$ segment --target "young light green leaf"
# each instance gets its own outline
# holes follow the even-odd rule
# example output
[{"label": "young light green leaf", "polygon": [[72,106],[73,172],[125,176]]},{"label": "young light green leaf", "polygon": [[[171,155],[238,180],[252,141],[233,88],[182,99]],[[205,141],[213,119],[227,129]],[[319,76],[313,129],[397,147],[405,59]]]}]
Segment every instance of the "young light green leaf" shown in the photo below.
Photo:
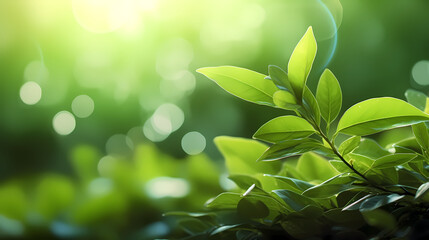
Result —
[{"label": "young light green leaf", "polygon": [[295,116],[290,115],[288,116],[282,116],[271,120],[260,127],[254,135],[253,138],[270,142],[274,143],[282,141],[287,140],[302,138],[306,137],[316,132],[312,126],[308,122],[302,118]]},{"label": "young light green leaf", "polygon": [[298,99],[301,99],[306,82],[314,61],[316,55],[317,49],[317,44],[314,36],[312,27],[309,27],[304,35],[295,48],[290,58],[288,65],[288,74],[289,80],[294,90],[295,94]]},{"label": "young light green leaf", "polygon": [[323,118],[329,124],[336,119],[341,109],[342,103],[342,94],[339,82],[334,75],[329,69],[326,69],[321,76],[318,85],[316,93],[316,98],[320,108],[321,114]]},{"label": "young light green leaf", "polygon": [[419,123],[411,126],[415,137],[418,143],[422,148],[423,149],[427,151],[429,150],[429,135],[428,130],[425,124],[423,123]]},{"label": "young light green leaf", "polygon": [[287,91],[281,90],[279,90],[275,92],[273,96],[273,101],[276,106],[287,110],[296,110],[300,108],[301,107],[297,102],[295,96],[291,93]]},{"label": "young light green leaf", "polygon": [[359,172],[365,175],[370,169],[371,171],[371,167],[373,164],[374,160],[366,156],[360,155],[361,154],[350,153],[346,158],[350,164],[351,165]]},{"label": "young light green leaf", "polygon": [[371,168],[376,169],[380,169],[398,166],[410,161],[416,157],[418,155],[407,153],[396,153],[398,154],[393,154],[382,157],[375,160],[372,165]]},{"label": "young light green leaf", "polygon": [[358,147],[353,151],[353,153],[363,155],[373,159],[375,159],[391,154],[389,151],[379,145],[377,142],[372,139],[366,138],[362,138],[360,143]]},{"label": "young light green leaf", "polygon": [[309,152],[304,154],[299,158],[296,169],[304,176],[306,181],[313,181],[317,180],[321,182],[329,179],[337,175],[338,173],[324,158],[314,153]]},{"label": "young light green leaf", "polygon": [[288,79],[288,76],[286,72],[278,66],[270,65],[268,68],[269,76],[270,78],[275,84],[279,89],[285,90],[289,92],[294,95],[294,92],[292,87]]},{"label": "young light green leaf", "polygon": [[359,136],[353,136],[342,142],[338,149],[339,153],[344,156],[345,155],[351,152],[358,147],[361,141],[361,137]]},{"label": "young light green leaf", "polygon": [[257,159],[267,150],[267,146],[255,140],[251,140],[247,139],[223,136],[215,138],[214,142],[224,157],[228,171],[231,175],[238,174],[250,175],[262,173],[272,174],[276,174],[281,167],[281,162],[256,162]]},{"label": "young light green leaf", "polygon": [[273,95],[278,89],[273,82],[263,78],[267,76],[247,69],[230,66],[221,66],[219,67],[208,67],[199,69],[196,71],[216,82],[221,87],[231,94],[248,101],[259,104],[271,106],[275,106],[273,100]]},{"label": "young light green leaf", "polygon": [[346,134],[362,136],[375,133],[392,128],[414,124],[426,121],[429,121],[429,115],[421,111],[415,107],[404,101],[399,99],[388,97],[384,97],[380,98],[375,98],[364,101],[354,105],[346,111],[340,120],[337,128],[337,132],[341,132]]},{"label": "young light green leaf", "polygon": [[427,183],[422,184],[418,189],[415,196],[415,199],[423,199],[427,201],[429,200],[429,195],[428,197],[429,189],[429,182],[425,182]]},{"label": "young light green leaf", "polygon": [[347,166],[347,165],[340,160],[330,160],[329,162],[333,168],[334,167],[338,172],[343,173],[349,173],[354,172],[348,167]]},{"label": "young light green leaf", "polygon": [[408,89],[405,93],[405,96],[408,102],[419,109],[423,111],[425,110],[426,106],[427,96],[423,93],[412,89]]}]

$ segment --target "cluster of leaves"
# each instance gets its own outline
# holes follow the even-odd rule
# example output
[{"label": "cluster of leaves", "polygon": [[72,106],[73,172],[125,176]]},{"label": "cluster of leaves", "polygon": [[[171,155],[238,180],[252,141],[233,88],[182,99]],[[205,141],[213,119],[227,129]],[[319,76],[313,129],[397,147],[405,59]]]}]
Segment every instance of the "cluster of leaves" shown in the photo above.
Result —
[{"label": "cluster of leaves", "polygon": [[[335,124],[342,106],[342,94],[340,86],[334,74],[328,68],[321,75],[315,96],[306,84],[317,50],[317,45],[311,26],[293,51],[287,67],[287,72],[276,66],[269,66],[269,76],[245,69],[229,66],[203,68],[198,70],[231,94],[251,102],[294,112],[296,116],[288,115],[275,118],[260,127],[254,135],[255,140],[230,137],[217,137],[215,142],[225,158],[230,177],[242,192],[225,192],[207,202],[206,206],[215,211],[200,214],[172,213],[181,216],[180,224],[188,235],[187,239],[361,239],[372,237],[376,239],[390,238],[403,239],[427,239],[429,234],[421,229],[428,226],[429,188],[428,178],[429,148],[429,136],[426,123],[429,117],[425,112],[427,95],[410,90],[405,95],[410,103],[391,97],[374,98],[359,103],[349,108]],[[382,147],[375,141],[364,136],[399,127],[411,125],[414,136],[390,144],[389,148]],[[339,136],[348,136],[342,142]],[[261,140],[269,144],[262,143],[256,140]]]}]

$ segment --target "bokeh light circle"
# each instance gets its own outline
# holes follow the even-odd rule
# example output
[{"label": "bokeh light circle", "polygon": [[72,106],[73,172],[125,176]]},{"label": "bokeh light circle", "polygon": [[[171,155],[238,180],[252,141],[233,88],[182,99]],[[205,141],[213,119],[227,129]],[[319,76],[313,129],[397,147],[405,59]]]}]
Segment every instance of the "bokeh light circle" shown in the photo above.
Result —
[{"label": "bokeh light circle", "polygon": [[54,116],[53,121],[53,127],[56,132],[61,135],[68,135],[73,132],[76,126],[76,121],[74,115],[67,111],[61,111]]},{"label": "bokeh light circle", "polygon": [[153,179],[146,183],[145,188],[148,195],[152,198],[162,198],[166,197],[179,198],[186,196],[190,191],[190,184],[184,179],[180,178],[162,177],[157,178]]},{"label": "bokeh light circle", "polygon": [[94,102],[91,97],[90,97],[86,95],[79,95],[72,101],[72,105],[71,105],[73,113],[78,117],[80,118],[84,118],[88,117],[93,113],[94,109]]},{"label": "bokeh light circle", "polygon": [[134,145],[132,141],[128,136],[121,134],[117,134],[112,136],[111,136],[106,143],[106,151],[109,155],[116,156],[128,156],[132,154],[133,145]]},{"label": "bokeh light circle", "polygon": [[42,96],[42,90],[40,86],[35,82],[26,82],[20,89],[20,97],[23,102],[28,105],[33,105],[39,102]]},{"label": "bokeh light circle", "polygon": [[193,131],[195,132],[190,132],[184,135],[181,142],[181,145],[183,149],[187,154],[191,155],[195,155],[200,153],[205,149],[206,145],[206,139],[201,133]]},{"label": "bokeh light circle", "polygon": [[429,61],[427,60],[423,60],[418,62],[413,66],[412,71],[412,76],[414,81],[418,84],[424,86],[429,85]]}]

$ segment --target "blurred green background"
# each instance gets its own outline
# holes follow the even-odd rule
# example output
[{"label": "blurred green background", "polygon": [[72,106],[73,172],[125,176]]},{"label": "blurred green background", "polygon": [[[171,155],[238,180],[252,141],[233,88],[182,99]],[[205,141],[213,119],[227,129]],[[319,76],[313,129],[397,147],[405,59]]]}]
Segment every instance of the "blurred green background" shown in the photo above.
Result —
[{"label": "blurred green background", "polygon": [[273,64],[285,68],[291,52],[309,25],[313,26],[318,42],[318,53],[309,82],[313,90],[323,69],[328,66],[341,82],[344,98],[343,110],[357,102],[371,97],[390,96],[402,98],[405,89],[412,88],[429,93],[429,2],[424,0],[341,1],[337,0],[135,0],[18,0],[0,2],[0,237],[59,238],[148,239],[166,236],[175,230],[174,222],[161,216],[163,212],[176,210],[193,211],[201,210],[205,201],[223,190],[232,188],[223,171],[222,160],[212,141],[218,135],[249,137],[263,123],[282,112],[250,104],[227,94],[214,83],[195,73],[200,66],[234,65],[251,69],[267,74],[267,65]]}]

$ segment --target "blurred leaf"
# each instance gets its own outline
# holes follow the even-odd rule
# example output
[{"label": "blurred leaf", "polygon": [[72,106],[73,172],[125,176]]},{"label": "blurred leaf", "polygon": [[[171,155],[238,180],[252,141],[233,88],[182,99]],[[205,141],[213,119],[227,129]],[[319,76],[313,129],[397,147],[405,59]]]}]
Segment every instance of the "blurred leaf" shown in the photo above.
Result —
[{"label": "blurred leaf", "polygon": [[273,101],[275,104],[277,106],[284,109],[289,110],[296,110],[301,108],[301,106],[297,104],[295,96],[293,96],[293,94],[287,91],[281,90],[279,90],[275,92],[273,96]]},{"label": "blurred leaf", "polygon": [[378,169],[387,168],[396,166],[401,165],[415,158],[416,156],[415,154],[403,153],[396,153],[398,154],[393,154],[382,157],[375,160],[372,165],[371,168]]},{"label": "blurred leaf", "polygon": [[332,72],[328,69],[326,69],[321,76],[318,85],[316,93],[316,98],[320,108],[321,114],[325,121],[329,124],[336,119],[341,109],[342,103],[342,94],[340,85],[338,81]]},{"label": "blurred leaf", "polygon": [[247,218],[263,218],[268,216],[270,212],[269,208],[261,201],[259,200],[252,200],[246,197],[243,197],[238,203],[237,207],[237,211],[239,215]]},{"label": "blurred leaf", "polygon": [[273,82],[265,79],[265,75],[247,69],[230,66],[221,66],[219,67],[208,67],[199,69],[196,71],[216,82],[221,87],[231,94],[248,101],[263,105],[274,106],[273,95],[278,89]]},{"label": "blurred leaf", "polygon": [[361,213],[357,211],[341,211],[343,210],[339,208],[335,208],[329,210],[324,213],[324,216],[329,220],[335,223],[335,225],[344,226],[352,228],[358,228],[362,226],[365,223]]},{"label": "blurred leaf", "polygon": [[288,74],[289,80],[294,90],[295,94],[298,99],[301,99],[307,79],[312,67],[314,59],[316,55],[317,48],[317,44],[314,36],[312,27],[309,27],[308,29],[295,48],[289,60],[288,67]]},{"label": "blurred leaf", "polygon": [[405,96],[408,102],[422,111],[424,111],[426,106],[426,100],[427,96],[423,93],[412,89],[408,89],[405,93]]},{"label": "blurred leaf", "polygon": [[258,233],[254,231],[238,230],[236,234],[237,240],[263,240],[263,237],[258,234]]},{"label": "blurred leaf", "polygon": [[35,197],[37,211],[48,220],[52,220],[54,218],[63,211],[68,208],[71,204],[75,197],[75,188],[70,179],[62,176],[56,175],[46,175],[41,179],[36,188],[36,199]]},{"label": "blurred leaf", "polygon": [[328,179],[337,175],[338,173],[329,163],[326,159],[323,158],[314,153],[309,152],[302,155],[299,159],[296,167],[297,171],[301,173],[305,178],[304,180],[311,181],[319,180],[320,181],[324,181]]},{"label": "blurred leaf", "polygon": [[315,133],[314,128],[304,119],[299,117],[288,115],[290,116],[283,116],[275,118],[269,121],[260,127],[254,135],[253,137],[257,139],[262,140],[269,142],[276,143],[282,141],[294,139],[303,138]]},{"label": "blurred leaf", "polygon": [[361,141],[361,137],[359,136],[353,136],[342,142],[338,149],[339,153],[343,156],[351,152],[358,147]]},{"label": "blurred leaf", "polygon": [[425,121],[429,121],[429,115],[428,115],[406,102],[399,99],[387,97],[375,98],[364,101],[354,105],[345,112],[338,124],[337,132],[341,132],[347,134],[363,136],[376,133],[385,130],[397,127],[419,123]]},{"label": "blurred leaf", "polygon": [[73,168],[84,183],[87,183],[98,176],[97,167],[99,160],[101,157],[98,151],[93,147],[87,145],[83,145],[77,147],[73,150],[71,159],[72,161]]},{"label": "blurred leaf", "polygon": [[396,220],[393,215],[389,213],[386,211],[379,209],[375,209],[375,210],[363,212],[363,216],[368,225],[376,227],[381,229],[388,230],[393,230],[396,226]]},{"label": "blurred leaf", "polygon": [[27,201],[23,188],[19,184],[13,183],[3,183],[0,188],[0,215],[1,215],[9,219],[13,219],[21,221],[25,220],[27,212],[29,211],[29,207]]},{"label": "blurred leaf", "polygon": [[216,137],[214,141],[216,145],[224,157],[226,161],[226,165],[228,170],[231,175],[238,174],[250,175],[259,173],[276,174],[280,170],[281,162],[258,162],[256,161],[264,152],[267,148],[267,146],[255,140],[251,140],[247,139],[221,136],[222,137]]},{"label": "blurred leaf", "polygon": [[198,219],[193,218],[190,218],[186,219],[182,219],[178,221],[178,225],[186,232],[191,235],[193,235],[205,232],[211,228],[211,225],[209,225],[202,221]]}]

